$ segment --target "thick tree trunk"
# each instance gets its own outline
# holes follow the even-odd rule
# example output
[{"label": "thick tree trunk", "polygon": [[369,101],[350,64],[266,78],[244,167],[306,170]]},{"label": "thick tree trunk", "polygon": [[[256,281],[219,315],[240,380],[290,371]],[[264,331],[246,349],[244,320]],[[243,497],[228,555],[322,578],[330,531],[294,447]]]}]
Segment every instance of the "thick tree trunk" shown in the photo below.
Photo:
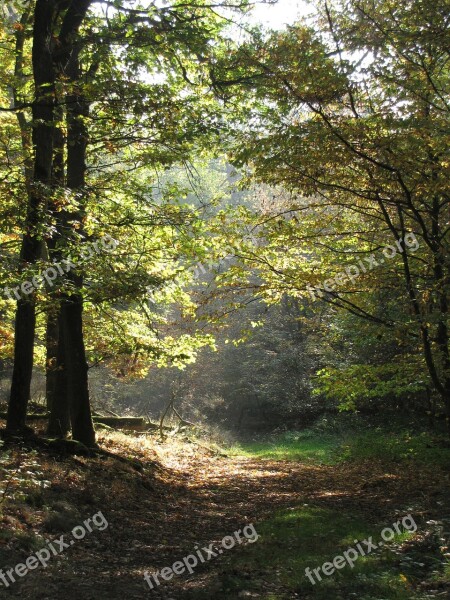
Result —
[{"label": "thick tree trunk", "polygon": [[[53,137],[51,131],[54,107],[54,84],[55,80],[50,42],[55,4],[53,0],[37,0],[35,10],[32,59],[35,88],[35,98],[32,109],[34,127],[33,128],[34,164],[25,229],[21,251],[21,262],[23,266],[37,261],[42,252],[42,244],[37,229],[43,217],[46,200],[45,186],[49,185],[51,178]],[[11,390],[8,410],[7,429],[11,431],[24,430],[26,425],[26,414],[30,393],[32,375],[35,328],[35,315],[34,296],[30,295],[18,301],[15,322],[15,338],[14,361]]]},{"label": "thick tree trunk", "polygon": [[444,393],[442,397],[443,399],[445,410],[446,418],[447,432],[450,437],[450,379],[449,379],[445,381],[444,389]]},{"label": "thick tree trunk", "polygon": [[82,313],[83,309],[83,298],[79,295],[73,295],[62,305],[61,322],[63,330],[62,341],[63,341],[66,360],[65,366],[66,370],[68,395],[70,406],[70,416],[72,428],[72,438],[89,446],[95,445],[95,433],[91,413],[88,380],[88,369],[83,338]]},{"label": "thick tree trunk", "polygon": [[8,407],[7,426],[7,431],[19,432],[25,429],[27,408],[30,397],[30,391],[33,365],[35,322],[35,309],[33,301],[20,300],[17,304],[15,323],[15,334],[14,363],[10,398]]},{"label": "thick tree trunk", "polygon": [[[95,444],[95,433],[91,417],[86,360],[82,324],[83,299],[80,293],[58,295],[58,308],[57,331],[55,326],[53,340],[56,341],[57,352],[50,339],[47,346],[48,354],[56,365],[56,372],[48,371],[48,395],[51,400],[51,411],[48,430],[51,435],[66,436],[72,428],[73,438],[90,446]],[[90,0],[73,0],[68,6],[62,21],[54,62],[61,81],[62,89],[70,81],[70,92],[65,98],[67,129],[67,140],[60,129],[55,129],[54,145],[56,149],[53,161],[53,181],[55,186],[66,186],[83,194],[85,182],[85,161],[87,132],[82,118],[88,114],[88,106],[77,89],[81,75],[79,60],[80,45],[76,35],[89,7]],[[74,229],[73,223],[82,221],[82,202],[81,209],[76,211],[56,211],[57,225],[57,233],[50,243],[52,256],[60,261],[63,257],[64,242],[70,239]],[[72,283],[75,289],[82,287],[83,281],[79,273],[69,272],[66,276]],[[67,183],[64,176],[64,148],[67,141]],[[55,248],[55,237],[59,238],[63,243],[57,251]],[[60,112],[58,120],[62,121],[64,114]]]},{"label": "thick tree trunk", "polygon": [[[48,428],[48,434],[53,436],[66,437],[70,431],[70,410],[67,386],[67,378],[64,365],[65,365],[64,345],[59,343],[61,327],[58,304],[55,308],[51,307],[47,315],[46,358],[46,392],[47,406],[50,413]],[[65,185],[64,156],[65,137],[61,127],[54,127],[54,147],[52,184],[55,190],[63,189]],[[62,227],[58,207],[50,205],[49,209],[56,223],[56,232],[48,241],[50,259],[60,261],[63,257],[60,250],[56,248],[57,240],[61,236]],[[62,122],[64,117],[63,107],[59,106],[56,111],[57,122]],[[54,301],[59,303],[59,297],[57,292],[53,297]]]},{"label": "thick tree trunk", "polygon": [[47,314],[46,339],[46,400],[47,410],[51,412],[56,400],[58,365],[57,353],[58,347],[59,329],[58,318],[52,313]]},{"label": "thick tree trunk", "polygon": [[71,427],[70,418],[70,409],[68,391],[67,372],[65,366],[65,359],[64,344],[61,339],[60,332],[62,327],[60,314],[58,318],[54,319],[53,315],[49,315],[48,327],[51,323],[52,328],[51,335],[51,342],[47,341],[47,353],[49,350],[50,343],[52,347],[52,358],[55,362],[53,369],[47,368],[47,403],[51,402],[51,407],[48,428],[48,434],[57,437],[66,437],[70,431]]},{"label": "thick tree trunk", "polygon": [[446,207],[445,199],[437,195],[433,199],[431,218],[431,237],[433,244],[433,271],[435,283],[434,288],[437,296],[435,303],[438,312],[437,317],[436,339],[437,351],[439,355],[438,361],[442,372],[442,383],[440,391],[446,414],[447,429],[450,436],[450,361],[448,315],[449,311],[448,288],[450,277],[445,246],[443,242],[448,221],[448,209],[442,210],[442,206]]},{"label": "thick tree trunk", "polygon": [[[64,352],[73,439],[90,446],[95,444],[95,432],[92,420],[88,382],[88,368],[85,350],[83,332],[83,297],[81,293],[74,293],[68,297],[64,298],[61,305],[60,326],[60,335],[62,339]],[[84,192],[85,175],[86,132],[83,119],[88,110],[81,97],[73,97],[69,99],[68,120],[68,186],[72,189]],[[83,276],[72,271],[67,275],[77,290],[81,289],[83,284]],[[84,216],[81,208],[76,214],[71,214],[71,218],[83,222]]]},{"label": "thick tree trunk", "polygon": [[[71,92],[67,97],[67,185],[70,189],[78,192],[79,198],[78,210],[66,214],[61,229],[62,236],[70,238],[74,221],[79,223],[78,233],[82,231],[82,226],[85,217],[83,196],[86,192],[85,184],[87,134],[85,119],[89,113],[89,106],[83,94],[79,58],[80,46],[74,42],[74,37],[89,5],[89,1],[82,2],[73,12],[69,11],[61,32],[61,42],[63,49],[60,63],[65,65],[64,72],[71,82]],[[95,432],[92,420],[88,380],[88,369],[83,334],[83,297],[80,291],[83,285],[83,275],[72,270],[67,275],[76,291],[72,294],[63,296],[60,308],[60,344],[59,353],[64,356],[64,365],[73,439],[90,446],[95,445]]]}]

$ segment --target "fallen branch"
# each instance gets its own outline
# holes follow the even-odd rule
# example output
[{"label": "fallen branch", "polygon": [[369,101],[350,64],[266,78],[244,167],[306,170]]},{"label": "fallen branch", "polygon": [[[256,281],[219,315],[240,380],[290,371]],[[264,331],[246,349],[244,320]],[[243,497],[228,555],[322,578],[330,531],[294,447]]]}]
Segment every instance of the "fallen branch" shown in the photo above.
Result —
[{"label": "fallen branch", "polygon": [[[109,416],[102,416],[95,413],[92,418],[94,423],[101,423],[108,426],[120,428],[120,427],[125,426],[140,428],[145,427],[145,419],[142,417],[131,417]],[[47,420],[50,416],[48,412],[41,414],[31,414],[27,415],[27,421]],[[7,413],[0,413],[0,419],[7,419]]]}]

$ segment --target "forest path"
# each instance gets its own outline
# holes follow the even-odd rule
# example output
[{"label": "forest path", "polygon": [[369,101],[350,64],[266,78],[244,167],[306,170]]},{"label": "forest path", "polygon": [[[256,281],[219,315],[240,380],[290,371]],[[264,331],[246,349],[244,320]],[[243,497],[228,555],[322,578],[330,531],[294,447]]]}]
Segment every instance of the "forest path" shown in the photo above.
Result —
[{"label": "forest path", "polygon": [[[101,510],[109,525],[104,531],[94,531],[58,556],[51,559],[46,569],[39,567],[8,588],[0,587],[0,598],[22,598],[26,600],[52,600],[63,597],[67,600],[110,600],[219,598],[222,588],[222,575],[233,568],[239,554],[249,551],[246,543],[235,547],[195,568],[192,575],[181,574],[150,589],[143,577],[144,571],[157,572],[194,552],[196,546],[220,545],[221,539],[252,523],[256,528],[277,511],[291,509],[303,504],[321,508],[351,512],[377,523],[391,524],[398,515],[398,507],[427,505],[427,519],[439,512],[444,493],[437,473],[425,470],[421,472],[393,463],[389,469],[372,461],[331,465],[222,456],[191,443],[155,444],[154,440],[116,435],[101,438],[102,445],[119,454],[140,459],[145,467],[140,473],[130,465],[111,459],[41,457],[41,470],[52,485],[45,491],[45,506],[60,506],[62,502],[76,508],[80,517],[79,523]],[[277,582],[277,573],[246,573],[247,578],[263,578],[267,596],[244,591],[237,597],[268,597],[301,598]],[[39,529],[37,510],[29,520]],[[45,534],[45,538],[59,537],[61,530],[54,534]],[[65,535],[70,540],[73,523]],[[27,558],[22,551],[21,560]]]}]

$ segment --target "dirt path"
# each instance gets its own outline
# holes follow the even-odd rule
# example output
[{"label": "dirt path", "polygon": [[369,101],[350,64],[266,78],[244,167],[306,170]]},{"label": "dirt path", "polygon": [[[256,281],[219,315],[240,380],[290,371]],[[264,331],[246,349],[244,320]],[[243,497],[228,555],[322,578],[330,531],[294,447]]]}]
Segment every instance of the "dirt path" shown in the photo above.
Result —
[{"label": "dirt path", "polygon": [[[251,523],[256,527],[276,510],[310,503],[320,507],[348,510],[377,522],[390,523],[400,506],[426,506],[424,517],[435,518],[442,510],[442,503],[447,497],[438,473],[424,471],[420,473],[396,464],[387,469],[372,462],[368,464],[329,466],[221,457],[189,444],[172,447],[161,445],[154,450],[154,443],[136,440],[131,443],[125,437],[113,441],[103,438],[103,445],[123,454],[140,458],[145,466],[142,472],[112,459],[49,458],[42,462],[43,475],[53,483],[45,492],[45,506],[60,506],[62,502],[76,508],[82,521],[101,510],[109,525],[104,531],[94,531],[52,560],[47,568],[39,567],[8,588],[0,587],[0,598],[22,598],[26,600],[74,600],[195,599],[200,590],[209,590],[213,599],[221,586],[220,574],[227,570],[232,554],[246,551],[244,546],[238,547],[196,568],[192,575],[183,574],[151,590],[143,578],[144,571],[158,571],[191,553],[195,548],[219,542],[222,538]],[[9,518],[28,521],[28,528],[42,532],[40,518],[44,519],[45,510],[30,509],[29,513],[13,511]],[[287,593],[277,582],[275,573],[268,587]],[[24,561],[30,552],[20,551],[20,560]],[[46,538],[59,537],[62,530],[57,534],[45,534]],[[71,538],[69,526],[65,537]],[[286,597],[299,598],[294,594]]]}]

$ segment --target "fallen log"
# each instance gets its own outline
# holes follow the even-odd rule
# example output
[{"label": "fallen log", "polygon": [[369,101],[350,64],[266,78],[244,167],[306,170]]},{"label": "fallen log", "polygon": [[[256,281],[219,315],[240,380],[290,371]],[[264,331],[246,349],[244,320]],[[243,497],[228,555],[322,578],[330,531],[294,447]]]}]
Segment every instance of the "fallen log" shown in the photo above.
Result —
[{"label": "fallen log", "polygon": [[[146,425],[146,420],[142,417],[118,417],[94,415],[92,419],[94,423],[98,423],[117,428],[144,428]],[[49,417],[49,413],[43,413],[41,414],[31,414],[27,415],[27,421],[47,420]],[[7,419],[7,413],[0,413],[0,419]]]},{"label": "fallen log", "polygon": [[[49,413],[36,413],[34,414],[28,414],[27,417],[27,421],[31,421],[43,419],[48,419],[49,417]],[[7,413],[5,412],[0,412],[0,419],[2,419],[6,420],[7,418]]]},{"label": "fallen log", "polygon": [[141,428],[145,427],[146,423],[144,417],[127,417],[97,416],[93,416],[93,423],[100,423],[112,427],[120,428],[122,427],[137,428]]}]

